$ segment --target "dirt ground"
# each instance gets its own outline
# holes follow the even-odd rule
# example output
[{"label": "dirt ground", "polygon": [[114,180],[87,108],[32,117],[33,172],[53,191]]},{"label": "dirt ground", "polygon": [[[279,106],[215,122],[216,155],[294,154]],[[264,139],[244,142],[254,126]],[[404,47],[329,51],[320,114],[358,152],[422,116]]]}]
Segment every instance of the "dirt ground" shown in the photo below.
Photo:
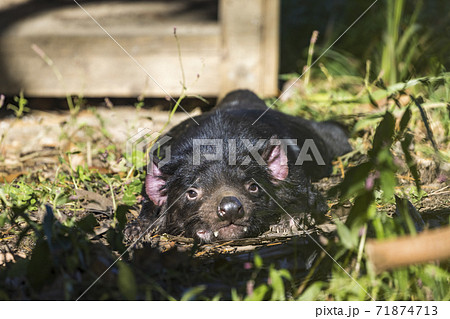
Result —
[{"label": "dirt ground", "polygon": [[[82,111],[73,119],[68,111],[34,111],[20,119],[9,117],[1,119],[0,126],[0,178],[4,177],[7,181],[11,181],[19,174],[39,171],[43,170],[50,173],[53,166],[59,164],[57,157],[65,152],[72,152],[79,151],[80,155],[74,155],[72,162],[72,168],[87,163],[91,166],[97,163],[90,152],[96,148],[104,148],[111,144],[116,145],[118,150],[125,150],[127,140],[141,129],[148,129],[152,132],[159,132],[168,120],[169,113],[158,108],[146,109],[137,109],[131,106],[114,106],[114,108],[100,108]],[[176,112],[170,122],[169,128],[188,118],[188,114],[183,112]],[[198,108],[189,113],[193,117],[201,112]],[[80,145],[85,145],[86,149],[80,149]]]}]

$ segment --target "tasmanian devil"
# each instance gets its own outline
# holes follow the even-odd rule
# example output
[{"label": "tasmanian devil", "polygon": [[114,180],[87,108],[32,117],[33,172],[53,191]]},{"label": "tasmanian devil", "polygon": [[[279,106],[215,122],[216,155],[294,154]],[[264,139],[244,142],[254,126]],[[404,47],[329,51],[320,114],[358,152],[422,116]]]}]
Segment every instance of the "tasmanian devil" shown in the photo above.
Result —
[{"label": "tasmanian devil", "polygon": [[126,230],[127,236],[134,238],[147,229],[194,238],[202,242],[257,236],[270,229],[272,225],[289,222],[291,216],[298,214],[323,214],[326,210],[326,202],[310,183],[331,174],[333,158],[351,151],[345,131],[335,122],[315,122],[292,116],[267,108],[264,102],[248,90],[238,90],[230,93],[212,110],[192,119],[188,119],[173,128],[156,142],[150,152],[151,157],[146,176],[143,208],[137,221],[130,223]]}]

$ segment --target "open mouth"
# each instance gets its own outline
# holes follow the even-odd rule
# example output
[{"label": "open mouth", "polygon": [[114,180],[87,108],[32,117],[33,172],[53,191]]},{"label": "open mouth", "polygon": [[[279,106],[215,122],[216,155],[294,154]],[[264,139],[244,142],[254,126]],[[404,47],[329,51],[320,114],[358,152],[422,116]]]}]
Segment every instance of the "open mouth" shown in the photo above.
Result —
[{"label": "open mouth", "polygon": [[214,237],[220,239],[232,239],[241,238],[245,236],[248,230],[248,227],[246,226],[233,224],[229,224],[220,228],[213,233]]},{"label": "open mouth", "polygon": [[243,225],[231,224],[223,226],[214,231],[210,230],[201,229],[196,232],[197,237],[204,242],[211,242],[215,240],[229,240],[243,238],[248,236],[248,226]]}]

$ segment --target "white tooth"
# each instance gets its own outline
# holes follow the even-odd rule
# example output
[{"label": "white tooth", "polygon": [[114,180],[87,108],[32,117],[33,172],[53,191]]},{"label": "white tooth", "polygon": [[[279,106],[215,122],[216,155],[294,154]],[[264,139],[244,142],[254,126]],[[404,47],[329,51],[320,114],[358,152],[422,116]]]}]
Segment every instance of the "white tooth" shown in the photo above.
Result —
[{"label": "white tooth", "polygon": [[247,232],[248,228],[246,227],[244,227],[243,231],[244,229],[244,232]]},{"label": "white tooth", "polygon": [[218,237],[219,233],[218,231],[215,231],[214,234],[215,237]]}]

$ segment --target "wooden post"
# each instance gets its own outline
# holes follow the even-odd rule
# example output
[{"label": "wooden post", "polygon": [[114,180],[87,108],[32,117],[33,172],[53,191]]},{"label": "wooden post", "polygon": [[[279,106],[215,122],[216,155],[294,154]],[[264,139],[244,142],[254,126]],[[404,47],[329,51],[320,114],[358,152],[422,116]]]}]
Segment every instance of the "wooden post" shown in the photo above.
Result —
[{"label": "wooden post", "polygon": [[279,27],[279,0],[253,0],[249,1],[229,0],[222,0],[220,3],[219,12],[222,34],[222,61],[220,77],[221,81],[220,92],[221,96],[234,89],[243,88],[251,89],[263,96],[277,95],[278,67]]},{"label": "wooden post", "polygon": [[389,240],[381,241],[372,240],[368,241],[365,248],[368,258],[374,267],[376,272],[381,272],[385,270],[402,266],[429,261],[446,259],[450,257],[450,227],[442,227],[444,228],[435,229],[423,232],[414,237],[410,236],[406,236]]}]

